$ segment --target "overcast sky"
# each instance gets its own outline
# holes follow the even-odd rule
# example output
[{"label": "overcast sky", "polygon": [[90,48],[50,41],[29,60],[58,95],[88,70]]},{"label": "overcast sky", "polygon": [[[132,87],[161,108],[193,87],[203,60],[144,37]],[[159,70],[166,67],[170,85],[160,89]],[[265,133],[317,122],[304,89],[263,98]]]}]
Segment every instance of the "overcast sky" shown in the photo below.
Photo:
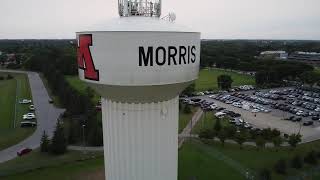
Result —
[{"label": "overcast sky", "polygon": [[[163,10],[162,15],[166,15],[169,12],[175,12],[177,16],[176,22],[194,28],[202,33],[202,38],[211,39],[301,39],[320,40],[320,0],[192,0],[162,0],[163,4]],[[0,0],[0,39],[55,38],[75,38],[75,32],[81,30],[88,26],[107,22],[108,19],[118,16],[117,11],[117,0]]]}]

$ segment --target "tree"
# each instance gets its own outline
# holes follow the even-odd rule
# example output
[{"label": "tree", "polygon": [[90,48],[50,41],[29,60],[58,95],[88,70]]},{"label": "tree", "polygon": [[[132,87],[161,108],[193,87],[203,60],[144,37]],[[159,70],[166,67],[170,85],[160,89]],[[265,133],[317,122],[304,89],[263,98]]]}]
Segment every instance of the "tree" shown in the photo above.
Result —
[{"label": "tree", "polygon": [[227,133],[226,130],[223,129],[222,128],[218,134],[218,137],[220,141],[222,144],[223,147],[225,142],[225,141],[227,137]]},{"label": "tree", "polygon": [[213,128],[216,133],[217,131],[217,133],[222,129],[221,120],[220,119],[216,119],[216,121]]},{"label": "tree", "polygon": [[319,77],[319,73],[318,73],[314,71],[309,71],[302,73],[300,76],[301,80],[306,84],[310,85],[311,87],[316,83],[318,82],[320,78]]},{"label": "tree", "polygon": [[187,103],[184,107],[184,113],[189,114],[191,113],[191,109]]},{"label": "tree", "polygon": [[285,160],[283,159],[281,159],[277,161],[274,167],[275,172],[279,174],[286,174],[287,172],[287,165]]},{"label": "tree", "polygon": [[313,165],[317,164],[317,156],[315,152],[316,151],[311,150],[313,151],[311,151],[305,156],[304,161],[309,164]]},{"label": "tree", "polygon": [[256,145],[258,149],[260,148],[264,148],[266,143],[266,141],[262,136],[258,136],[255,140]]},{"label": "tree", "polygon": [[278,149],[281,145],[283,143],[283,139],[279,136],[276,136],[278,137],[274,137],[272,140],[272,144],[273,142],[274,147]]},{"label": "tree", "polygon": [[87,87],[86,90],[87,95],[91,100],[94,96],[94,92],[95,93],[93,89],[89,87]]},{"label": "tree", "polygon": [[194,93],[192,92],[195,92],[195,83],[194,83],[190,85],[181,93],[188,96],[190,96]]},{"label": "tree", "polygon": [[14,78],[12,75],[8,74],[6,79],[9,80]]},{"label": "tree", "polygon": [[213,139],[214,137],[214,132],[213,131],[209,129],[205,129],[205,130],[200,131],[199,136],[199,138],[204,139]]},{"label": "tree", "polygon": [[244,133],[240,132],[241,133],[236,133],[235,136],[235,141],[240,145],[240,149],[242,149],[242,144],[246,141],[246,137]]},{"label": "tree", "polygon": [[301,143],[301,137],[303,137],[299,134],[293,134],[289,136],[289,138],[288,142],[292,148],[295,148],[300,141]]},{"label": "tree", "polygon": [[263,169],[259,171],[258,178],[260,180],[271,180],[272,178],[271,177],[271,173],[269,169]]},{"label": "tree", "polygon": [[56,126],[56,128],[54,132],[54,137],[53,135],[52,142],[50,148],[50,149],[52,153],[57,155],[64,154],[66,152],[67,148],[67,143],[64,132],[64,129],[60,123],[58,122]]},{"label": "tree", "polygon": [[225,90],[230,89],[233,81],[231,77],[228,75],[221,75],[217,77],[217,81],[218,85],[219,88]]},{"label": "tree", "polygon": [[235,135],[237,130],[235,126],[228,126],[223,129],[226,131],[227,138],[232,139]]},{"label": "tree", "polygon": [[291,167],[297,169],[301,169],[303,167],[303,163],[302,158],[298,155],[296,155],[291,161]]},{"label": "tree", "polygon": [[49,152],[50,148],[50,142],[48,136],[44,130],[43,133],[40,144],[40,151],[43,152]]}]

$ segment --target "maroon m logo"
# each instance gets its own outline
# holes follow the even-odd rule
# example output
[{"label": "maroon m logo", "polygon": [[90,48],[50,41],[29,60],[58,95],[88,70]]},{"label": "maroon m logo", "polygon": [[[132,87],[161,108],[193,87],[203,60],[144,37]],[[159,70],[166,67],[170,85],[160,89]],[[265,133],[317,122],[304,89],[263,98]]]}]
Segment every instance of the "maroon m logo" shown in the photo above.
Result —
[{"label": "maroon m logo", "polygon": [[82,34],[84,35],[79,35],[79,39],[77,51],[78,51],[78,66],[79,68],[84,70],[84,75],[85,79],[93,80],[95,81],[99,81],[99,71],[95,68],[92,56],[90,50],[90,46],[92,46],[92,34]]}]

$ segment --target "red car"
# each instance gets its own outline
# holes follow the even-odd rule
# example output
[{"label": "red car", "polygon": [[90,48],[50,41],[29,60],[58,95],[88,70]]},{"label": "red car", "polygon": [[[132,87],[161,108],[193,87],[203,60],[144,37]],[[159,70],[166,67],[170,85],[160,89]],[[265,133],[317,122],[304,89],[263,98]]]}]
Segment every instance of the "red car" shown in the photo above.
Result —
[{"label": "red car", "polygon": [[17,155],[20,156],[20,157],[29,153],[33,150],[29,148],[25,148],[17,152]]}]

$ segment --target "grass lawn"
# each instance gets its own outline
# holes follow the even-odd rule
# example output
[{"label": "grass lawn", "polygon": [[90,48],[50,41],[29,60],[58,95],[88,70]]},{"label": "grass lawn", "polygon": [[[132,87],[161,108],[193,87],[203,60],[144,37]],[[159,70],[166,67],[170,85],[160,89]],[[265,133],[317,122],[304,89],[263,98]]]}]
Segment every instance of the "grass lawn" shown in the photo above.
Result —
[{"label": "grass lawn", "polygon": [[[4,163],[0,164],[0,180],[2,175],[6,179],[45,179],[49,180],[62,179],[77,179],[78,174],[83,171],[90,171],[90,169],[95,169],[104,166],[103,159],[103,153],[101,152],[84,154],[79,151],[70,151],[63,155],[57,156],[53,156],[45,153],[41,153],[36,150],[30,154]],[[77,174],[73,174],[74,171]],[[94,165],[100,165],[98,166]]]},{"label": "grass lawn", "polygon": [[[0,114],[0,150],[8,147],[21,141],[30,135],[34,132],[34,128],[20,128],[20,122],[22,119],[22,115],[29,112],[29,108],[28,105],[23,105],[18,103],[19,100],[24,99],[32,99],[31,92],[27,76],[24,74],[13,74],[9,73],[15,78],[13,79],[0,81]],[[5,77],[9,74],[5,73],[0,73],[0,75]]]},{"label": "grass lawn", "polygon": [[[312,149],[320,150],[320,141],[297,146],[295,150],[288,148],[282,148],[277,151],[273,149],[268,149],[258,150],[254,147],[246,146],[241,150],[237,144],[227,144],[223,147],[219,142],[212,142],[208,144],[204,144],[197,140],[192,140],[186,142],[179,151],[179,166],[178,168],[179,180],[186,180],[195,177],[200,180],[206,180],[219,179],[223,180],[244,179],[243,175],[243,171],[248,169],[257,172],[262,168],[267,168],[272,170],[274,164],[278,159],[283,158],[287,160],[297,154],[303,155]],[[10,180],[31,179],[37,180],[43,179],[52,180],[56,179],[67,180],[90,179],[103,180],[104,165],[102,155],[96,154],[97,158],[81,161],[83,155],[79,152],[72,151],[65,155],[56,157],[38,153],[33,153],[27,156],[10,161],[6,163],[0,164],[0,173],[13,174],[4,178]],[[285,176],[279,175],[272,172],[272,179],[277,180],[285,179]],[[298,174],[302,172],[290,168],[287,174],[291,176]],[[312,167],[305,164],[302,171],[307,171]],[[87,154],[84,158],[88,158]],[[289,162],[287,167],[290,167]],[[28,171],[24,173],[21,172]]]},{"label": "grass lawn", "polygon": [[185,143],[179,151],[179,166],[178,168],[179,180],[187,180],[193,178],[191,177],[196,177],[196,179],[203,180],[215,180],[213,179],[222,180],[240,180],[244,178],[241,173],[232,168],[221,160],[217,158],[213,152],[208,151],[206,145],[193,141]]},{"label": "grass lawn", "polygon": [[[213,128],[215,123],[217,119],[214,115],[214,112],[205,112],[194,128],[193,127],[192,133],[197,134],[198,134],[203,130],[210,128],[211,129]],[[224,118],[220,121],[223,127],[231,125],[229,124],[229,120],[228,118]]]},{"label": "grass lawn", "polygon": [[179,111],[179,133],[183,132],[182,131],[187,125],[192,118],[194,114],[197,110],[198,109],[192,106],[189,106],[191,110],[191,113],[185,113],[184,110],[185,105],[182,105],[181,109]]},{"label": "grass lawn", "polygon": [[[0,113],[1,117],[0,122],[0,128],[3,129],[13,128],[13,121],[15,117],[15,111],[16,91],[16,84],[17,86],[16,80],[12,79],[13,80],[4,80],[0,81]],[[0,75],[1,77],[1,73]]]},{"label": "grass lawn", "polygon": [[234,72],[224,71],[226,70],[214,69],[204,69],[200,71],[199,76],[199,77],[196,81],[196,90],[198,91],[202,91],[210,89],[214,90],[218,90],[217,79],[218,76],[223,74],[230,75],[233,80],[232,86],[249,85],[255,85],[255,80],[254,76],[245,75]]},{"label": "grass lawn", "polygon": [[[66,180],[90,179],[103,180],[104,178],[104,165],[103,158],[101,157],[96,158],[83,161],[79,161],[83,155],[79,152],[71,152],[65,155],[56,157],[43,154],[36,152],[24,157],[16,159],[0,165],[0,172],[5,172],[9,174],[13,173],[13,175],[5,176],[5,180],[23,180],[25,179],[40,180],[44,179],[49,180],[57,180],[55,179]],[[191,143],[187,143],[179,152],[179,180],[183,180],[190,179],[190,177],[196,177],[200,180],[225,179],[243,179],[242,175],[231,168],[220,160],[215,159],[213,154],[205,150],[205,145],[198,143],[197,144]],[[26,167],[33,170],[24,173]]]}]

